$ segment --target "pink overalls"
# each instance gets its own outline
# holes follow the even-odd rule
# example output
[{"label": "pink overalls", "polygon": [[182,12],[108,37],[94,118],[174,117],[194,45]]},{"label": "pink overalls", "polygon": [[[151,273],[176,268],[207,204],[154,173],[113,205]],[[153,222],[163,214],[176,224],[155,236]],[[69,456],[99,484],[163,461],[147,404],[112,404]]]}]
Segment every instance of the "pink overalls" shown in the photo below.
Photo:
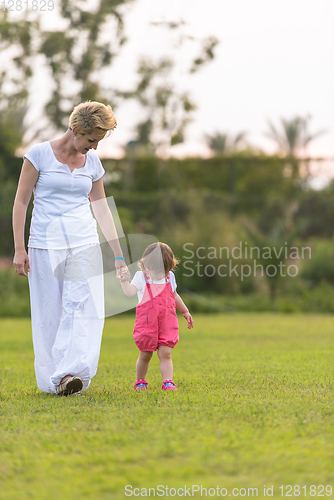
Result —
[{"label": "pink overalls", "polygon": [[136,308],[136,318],[133,335],[136,344],[140,351],[156,351],[160,345],[168,346],[173,348],[179,340],[178,323],[175,307],[175,299],[171,284],[169,273],[164,284],[157,284],[149,283],[149,277],[145,274],[146,284],[143,297],[141,301]]}]

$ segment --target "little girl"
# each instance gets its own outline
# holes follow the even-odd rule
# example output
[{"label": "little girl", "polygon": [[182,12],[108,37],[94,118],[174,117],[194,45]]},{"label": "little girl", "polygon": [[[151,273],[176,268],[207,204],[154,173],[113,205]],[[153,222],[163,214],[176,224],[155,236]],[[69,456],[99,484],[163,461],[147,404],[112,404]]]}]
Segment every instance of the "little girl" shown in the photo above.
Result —
[{"label": "little girl", "polygon": [[136,308],[136,318],[133,335],[136,344],[140,351],[136,366],[137,381],[134,386],[135,390],[146,390],[148,384],[145,379],[153,352],[157,350],[160,363],[160,369],[163,381],[162,390],[177,390],[177,386],[173,381],[173,367],[171,355],[172,349],[179,341],[178,322],[175,307],[180,311],[188,322],[188,329],[193,328],[193,319],[182,299],[177,293],[175,276],[172,271],[176,266],[178,262],[169,246],[159,242],[150,245],[146,248],[139,264],[141,271],[137,271],[130,285],[129,281],[121,282],[122,289],[127,296],[133,296],[137,293],[139,302]]}]

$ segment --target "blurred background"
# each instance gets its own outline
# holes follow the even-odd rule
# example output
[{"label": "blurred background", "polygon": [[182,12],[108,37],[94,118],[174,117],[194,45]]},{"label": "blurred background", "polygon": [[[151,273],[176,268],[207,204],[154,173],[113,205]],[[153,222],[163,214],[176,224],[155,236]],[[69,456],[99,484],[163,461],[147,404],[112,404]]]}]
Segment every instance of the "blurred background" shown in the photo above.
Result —
[{"label": "blurred background", "polygon": [[[100,143],[97,151],[106,170],[105,183],[106,195],[114,197],[125,234],[151,234],[171,246],[180,261],[176,275],[180,293],[193,311],[208,312],[232,311],[334,312],[334,115],[334,68],[331,63],[334,44],[332,25],[334,4],[328,0],[234,0],[208,0],[204,3],[197,0],[86,0],[5,0],[0,14],[0,316],[29,316],[27,282],[12,271],[13,242],[11,224],[11,212],[24,152],[34,144],[59,137],[66,131],[70,114],[74,106],[85,100],[96,100],[112,105],[119,125],[111,136]],[[254,260],[262,266],[294,266],[293,276],[254,272]],[[236,265],[238,269],[223,277],[217,270]],[[242,278],[239,271],[242,265],[251,267],[250,275]],[[244,250],[255,246],[261,250],[255,257]],[[232,248],[242,248],[236,258]]]}]

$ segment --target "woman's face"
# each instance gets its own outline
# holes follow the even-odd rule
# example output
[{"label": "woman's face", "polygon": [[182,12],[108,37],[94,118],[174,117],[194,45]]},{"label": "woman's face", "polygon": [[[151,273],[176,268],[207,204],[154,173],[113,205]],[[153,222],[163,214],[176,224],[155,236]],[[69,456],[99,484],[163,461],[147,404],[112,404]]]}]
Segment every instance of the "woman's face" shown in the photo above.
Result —
[{"label": "woman's face", "polygon": [[75,149],[82,154],[86,154],[91,149],[96,150],[99,142],[102,138],[101,133],[95,130],[90,134],[83,134],[79,132],[77,127],[73,127],[72,131],[74,138],[73,137],[74,145]]}]

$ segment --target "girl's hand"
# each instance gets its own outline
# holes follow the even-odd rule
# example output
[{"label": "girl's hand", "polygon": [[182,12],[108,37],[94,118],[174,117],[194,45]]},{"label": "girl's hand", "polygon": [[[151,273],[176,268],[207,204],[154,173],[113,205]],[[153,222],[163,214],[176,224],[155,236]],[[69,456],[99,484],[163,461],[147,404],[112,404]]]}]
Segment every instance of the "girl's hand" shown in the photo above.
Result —
[{"label": "girl's hand", "polygon": [[188,324],[188,329],[190,329],[194,326],[193,321],[193,319],[191,315],[188,310],[188,312],[184,313],[183,315],[186,320],[187,320]]},{"label": "girl's hand", "polygon": [[14,268],[18,275],[23,276],[28,276],[26,272],[30,272],[30,267],[29,258],[27,253],[24,249],[20,251],[16,251],[14,256],[13,263]]},{"label": "girl's hand", "polygon": [[121,275],[120,278],[119,277],[121,283],[124,282],[129,282],[130,280],[130,272],[127,267],[126,268],[122,268],[122,270],[120,270]]},{"label": "girl's hand", "polygon": [[130,273],[125,263],[125,261],[121,260],[116,260],[115,262],[116,274],[117,272],[116,277],[121,281],[119,282],[129,281],[130,277]]}]

